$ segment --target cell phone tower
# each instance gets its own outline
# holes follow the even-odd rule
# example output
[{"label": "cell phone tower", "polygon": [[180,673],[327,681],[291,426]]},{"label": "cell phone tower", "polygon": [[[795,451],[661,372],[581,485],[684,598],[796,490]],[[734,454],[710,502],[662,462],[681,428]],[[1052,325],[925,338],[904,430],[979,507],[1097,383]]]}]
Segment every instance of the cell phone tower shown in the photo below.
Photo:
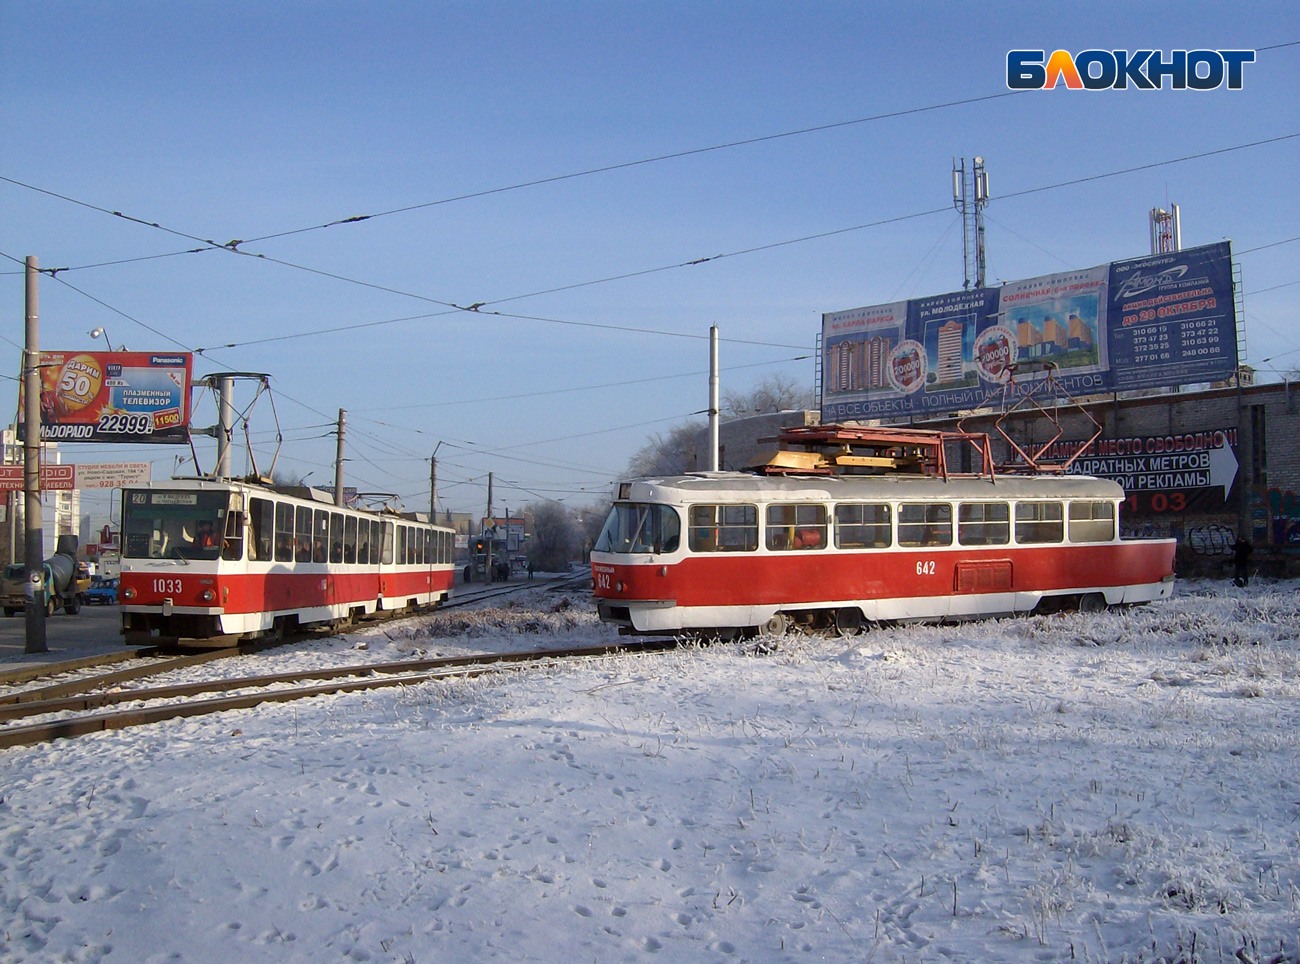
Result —
[{"label": "cell phone tower", "polygon": [[1180,214],[1179,205],[1173,204],[1170,211],[1157,207],[1152,209],[1149,216],[1151,255],[1182,251]]},{"label": "cell phone tower", "polygon": [[954,159],[952,179],[954,208],[962,215],[963,239],[964,288],[969,289],[972,284],[972,266],[975,274],[974,288],[985,287],[985,233],[983,211],[989,200],[988,180],[983,157],[976,156],[969,171],[966,167],[966,158]]}]

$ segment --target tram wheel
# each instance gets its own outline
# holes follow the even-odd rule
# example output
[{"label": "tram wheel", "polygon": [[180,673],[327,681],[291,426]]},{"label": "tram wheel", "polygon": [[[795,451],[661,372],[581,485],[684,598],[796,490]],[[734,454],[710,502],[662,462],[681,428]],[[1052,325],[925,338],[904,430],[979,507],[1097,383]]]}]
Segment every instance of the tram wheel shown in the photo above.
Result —
[{"label": "tram wheel", "polygon": [[855,607],[845,607],[835,611],[834,622],[835,630],[841,636],[851,636],[856,635],[862,630],[862,611]]},{"label": "tram wheel", "polygon": [[1090,593],[1082,596],[1079,601],[1078,610],[1083,613],[1100,613],[1106,610],[1108,606],[1105,596],[1101,593]]},{"label": "tram wheel", "polygon": [[763,624],[761,631],[763,635],[778,636],[783,636],[789,627],[789,622],[787,618],[784,614],[778,612]]}]

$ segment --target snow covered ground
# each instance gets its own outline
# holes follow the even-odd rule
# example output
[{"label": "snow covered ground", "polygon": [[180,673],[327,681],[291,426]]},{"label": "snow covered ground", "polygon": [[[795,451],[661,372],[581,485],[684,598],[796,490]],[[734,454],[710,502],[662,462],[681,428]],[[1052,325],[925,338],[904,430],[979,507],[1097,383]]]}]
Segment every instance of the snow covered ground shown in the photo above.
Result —
[{"label": "snow covered ground", "polygon": [[[1185,584],[1169,603],[1116,612],[877,631],[851,639],[784,638],[768,656],[752,646],[713,646],[277,705],[0,752],[0,961],[211,962],[753,961],[1298,962],[1300,957],[1300,584]],[[270,654],[187,671],[188,677],[299,665],[539,647],[611,639],[584,599],[536,591],[508,610],[440,613]]]}]

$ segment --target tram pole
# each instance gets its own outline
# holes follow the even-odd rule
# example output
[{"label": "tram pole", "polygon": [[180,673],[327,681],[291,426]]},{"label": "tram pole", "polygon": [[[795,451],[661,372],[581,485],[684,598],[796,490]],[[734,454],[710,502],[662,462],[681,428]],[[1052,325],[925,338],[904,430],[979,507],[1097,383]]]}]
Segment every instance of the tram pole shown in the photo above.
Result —
[{"label": "tram pole", "polygon": [[719,331],[717,326],[713,324],[710,328],[709,340],[710,344],[709,407],[708,411],[710,471],[716,472],[720,471],[719,430],[720,407],[719,402]]},{"label": "tram pole", "polygon": [[217,385],[218,403],[217,450],[217,461],[215,477],[220,480],[230,480],[232,473],[232,454],[234,419],[234,378],[230,375],[226,374],[218,376]]},{"label": "tram pole", "polygon": [[340,506],[344,505],[343,488],[344,442],[346,422],[346,412],[341,407],[338,411],[336,459],[335,472],[334,495],[335,505]]},{"label": "tram pole", "polygon": [[430,518],[431,522],[436,524],[437,520],[436,495],[436,454],[442,443],[439,441],[436,445],[431,455],[430,464]]},{"label": "tram pole", "polygon": [[46,597],[43,574],[43,526],[40,487],[40,396],[41,390],[40,357],[38,346],[38,259],[30,255],[26,259],[26,305],[23,377],[24,401],[24,522],[26,579],[25,654],[48,653],[46,638]]}]

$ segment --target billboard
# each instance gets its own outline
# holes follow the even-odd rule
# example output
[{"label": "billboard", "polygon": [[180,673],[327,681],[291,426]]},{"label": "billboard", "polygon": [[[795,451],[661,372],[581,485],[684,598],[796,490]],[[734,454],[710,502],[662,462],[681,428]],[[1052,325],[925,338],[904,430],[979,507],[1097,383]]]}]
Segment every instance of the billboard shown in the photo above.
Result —
[{"label": "billboard", "polygon": [[1230,242],[1221,243],[1005,284],[823,315],[822,421],[826,422],[943,413],[977,407],[1010,379],[1014,365],[1017,391],[1032,392],[1052,368],[1057,389],[1072,396],[1218,380],[1234,375],[1238,363]]},{"label": "billboard", "polygon": [[[151,477],[151,463],[107,463],[103,464],[42,464],[39,469],[39,490],[112,489],[137,484],[147,484]],[[24,465],[0,465],[0,491],[21,491],[24,487]]]},{"label": "billboard", "polygon": [[[41,437],[43,441],[126,442],[184,443],[188,441],[192,353],[110,352],[40,352],[41,379]],[[17,421],[19,440],[24,439],[25,422],[20,416]],[[24,409],[23,387],[20,382],[19,413]]]}]

